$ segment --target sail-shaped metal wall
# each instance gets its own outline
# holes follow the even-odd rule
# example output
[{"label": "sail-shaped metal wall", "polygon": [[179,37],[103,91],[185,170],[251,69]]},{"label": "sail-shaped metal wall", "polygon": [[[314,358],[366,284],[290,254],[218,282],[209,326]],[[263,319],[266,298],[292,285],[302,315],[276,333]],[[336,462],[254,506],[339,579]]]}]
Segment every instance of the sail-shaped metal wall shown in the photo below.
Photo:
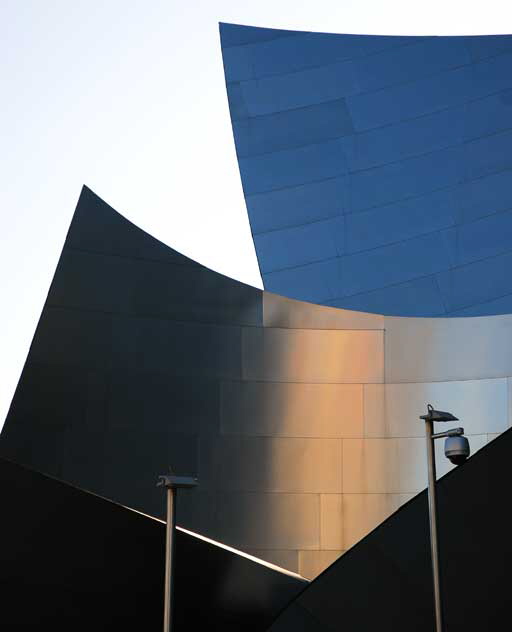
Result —
[{"label": "sail-shaped metal wall", "polygon": [[422,37],[387,37],[294,32],[221,24],[221,37],[228,94],[236,148],[248,212],[265,289],[294,298],[334,306],[400,316],[482,315],[512,312],[512,40],[512,36]]},{"label": "sail-shaped metal wall", "polygon": [[[83,189],[0,440],[0,455],[153,516],[164,516],[164,495],[155,480],[170,464],[178,473],[199,475],[199,488],[179,496],[179,525],[312,578],[426,485],[426,470],[423,428],[418,418],[428,401],[459,416],[475,452],[512,423],[512,316],[437,319],[385,317],[299,302],[246,286],[193,262],[131,224],[88,189]],[[438,473],[443,474],[450,464],[441,456]]]}]

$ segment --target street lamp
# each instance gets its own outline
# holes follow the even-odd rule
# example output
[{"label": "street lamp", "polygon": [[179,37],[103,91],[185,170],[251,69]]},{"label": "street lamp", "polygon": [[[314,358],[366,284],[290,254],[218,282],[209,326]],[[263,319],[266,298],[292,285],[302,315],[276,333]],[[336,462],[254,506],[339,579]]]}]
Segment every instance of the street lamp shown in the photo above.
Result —
[{"label": "street lamp", "polygon": [[436,632],[443,632],[439,560],[438,535],[436,505],[436,476],[434,439],[446,438],[445,447],[445,454],[454,464],[462,464],[470,454],[469,441],[463,436],[464,428],[457,428],[439,433],[433,433],[433,422],[459,421],[452,413],[436,410],[429,404],[427,404],[428,413],[419,417],[425,421],[427,452],[429,515],[434,596],[436,627]]},{"label": "street lamp", "polygon": [[177,489],[182,488],[192,488],[198,485],[198,479],[193,477],[177,476],[171,473],[170,474],[158,476],[159,480],[157,486],[167,488],[167,509],[166,532],[166,555],[164,601],[164,632],[171,632],[172,628],[172,604],[173,582],[174,560],[175,531],[176,521],[176,501]]}]

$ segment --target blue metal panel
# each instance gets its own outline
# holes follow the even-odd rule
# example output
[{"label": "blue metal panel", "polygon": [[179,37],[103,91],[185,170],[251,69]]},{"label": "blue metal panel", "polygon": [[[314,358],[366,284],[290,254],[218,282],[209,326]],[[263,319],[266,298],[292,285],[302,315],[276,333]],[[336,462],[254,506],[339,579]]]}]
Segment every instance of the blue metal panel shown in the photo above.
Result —
[{"label": "blue metal panel", "polygon": [[486,96],[498,91],[508,89],[512,87],[512,74],[510,70],[512,62],[512,53],[500,54],[496,56],[472,65],[471,68],[473,75],[471,98],[477,98]]},{"label": "blue metal panel", "polygon": [[502,255],[463,266],[447,270],[437,275],[439,285],[448,312],[454,311],[474,306],[473,314],[481,314],[477,306],[481,303],[485,303],[512,293],[512,276],[510,272],[512,268],[512,253],[508,252]]},{"label": "blue metal panel", "polygon": [[315,33],[272,31],[276,33],[285,33],[289,36],[270,36],[271,30],[265,29],[268,34],[262,34],[262,40],[242,42],[235,46],[224,46],[224,34],[222,37],[227,81],[254,79],[276,75],[284,74],[368,55],[420,41],[425,38],[347,35],[342,38],[336,35],[325,34],[320,38]]},{"label": "blue metal panel", "polygon": [[465,110],[465,133],[464,135],[466,139],[475,139],[479,137],[505,130],[510,128],[512,123],[512,90],[509,89],[478,100],[468,103]]},{"label": "blue metal panel", "polygon": [[248,118],[233,122],[233,130],[239,158],[291,148],[319,142],[353,133],[352,122],[344,100],[340,99],[304,108],[295,109],[259,117]]},{"label": "blue metal panel", "polygon": [[399,243],[345,257],[342,262],[343,280],[343,287],[345,296],[396,284],[419,277],[430,275],[441,270],[445,267],[448,254],[448,247],[447,240],[443,238],[443,233],[433,233]]},{"label": "blue metal panel", "polygon": [[255,157],[243,158],[239,160],[240,169],[246,195],[292,186],[345,174],[347,170],[345,154],[340,139],[317,144],[313,144],[295,149],[261,155]]},{"label": "blue metal panel", "polygon": [[270,41],[251,47],[248,51],[252,62],[253,78],[257,78],[288,73],[335,62],[347,60],[360,54],[360,39],[355,35],[346,41],[334,36],[328,36],[319,40],[314,34],[304,33],[299,33],[292,37]]},{"label": "blue metal panel", "polygon": [[251,227],[254,235],[264,232],[308,223],[342,214],[347,206],[348,194],[348,180],[346,176],[310,183],[290,188],[247,196],[246,201],[251,219]]},{"label": "blue metal panel", "polygon": [[497,55],[503,52],[512,51],[512,39],[506,35],[493,35],[489,36],[475,36],[463,38],[465,41],[473,61],[478,61],[478,60]]},{"label": "blue metal panel", "polygon": [[491,175],[467,182],[457,187],[454,194],[457,198],[457,223],[464,223],[497,212],[503,211],[512,208],[512,171],[506,170]]},{"label": "blue metal panel", "polygon": [[455,310],[448,315],[452,316],[483,316],[499,314],[507,314],[512,313],[512,293],[499,298],[467,307],[460,310]]},{"label": "blue metal panel", "polygon": [[266,289],[277,294],[285,294],[290,297],[325,304],[336,297],[336,293],[341,281],[340,257],[299,267],[291,268],[263,275]]},{"label": "blue metal panel", "polygon": [[222,38],[223,49],[228,47],[270,40],[281,37],[286,37],[290,36],[290,31],[284,30],[247,26],[240,27],[240,26],[227,23],[220,23],[220,30]]},{"label": "blue metal panel", "polygon": [[350,171],[358,171],[385,164],[389,162],[397,162],[418,155],[449,147],[461,141],[464,134],[464,118],[459,108],[450,108],[416,119],[404,121],[392,126],[384,126],[351,136],[346,141],[346,149]]},{"label": "blue metal panel", "polygon": [[373,169],[360,171],[350,175],[350,185],[352,210],[356,211],[422,194],[444,187],[456,184],[461,178],[463,152],[461,146],[455,146],[444,150],[397,162]]},{"label": "blue metal panel", "polygon": [[471,142],[466,145],[466,171],[465,175],[467,179],[473,179],[488,175],[506,169],[512,168],[512,130],[498,134],[485,137]]},{"label": "blue metal panel", "polygon": [[352,96],[347,99],[347,103],[352,116],[356,130],[360,131],[409,119],[430,113],[465,102],[471,96],[472,67],[467,66],[460,68],[443,72],[437,75],[395,86],[373,93],[368,93]]},{"label": "blue metal panel", "polygon": [[344,97],[356,93],[358,89],[357,85],[356,70],[352,61],[340,62],[298,72],[243,82],[239,85],[251,116],[257,116],[294,108],[302,107]]},{"label": "blue metal panel", "polygon": [[381,54],[364,57],[356,61],[360,90],[364,92],[377,90],[399,83],[413,80],[469,63],[470,56],[462,40],[454,38],[444,38],[440,40],[436,38],[422,38],[406,48],[394,48]]},{"label": "blue metal panel", "polygon": [[446,316],[443,300],[436,280],[433,276],[429,276],[380,289],[327,302],[327,304],[337,307],[361,311],[377,312],[388,315],[393,315],[396,311],[396,305],[400,305],[402,316]]},{"label": "blue metal panel", "polygon": [[403,241],[422,234],[439,231],[454,224],[454,190],[442,190],[421,197],[375,208],[363,212],[346,215],[346,239],[348,254],[371,249],[391,243]]},{"label": "blue metal panel", "polygon": [[470,262],[495,256],[499,254],[505,253],[511,249],[512,239],[512,211],[487,216],[477,221],[462,225],[457,228],[456,243],[452,251],[456,253],[455,265],[463,265]]},{"label": "blue metal panel", "polygon": [[484,314],[509,310],[510,272],[508,255],[512,249],[512,36],[426,37],[387,37],[290,32],[287,37],[263,31],[259,40],[253,29],[229,25],[229,38],[221,34],[234,134],[248,211],[264,283],[268,289],[306,300],[396,315]]},{"label": "blue metal panel", "polygon": [[[289,228],[279,231],[274,231],[255,236],[254,240],[258,251],[262,253],[262,273],[297,266],[338,256],[344,242],[344,217],[338,217],[295,227]],[[286,248],[281,247],[283,242],[290,245]]]}]

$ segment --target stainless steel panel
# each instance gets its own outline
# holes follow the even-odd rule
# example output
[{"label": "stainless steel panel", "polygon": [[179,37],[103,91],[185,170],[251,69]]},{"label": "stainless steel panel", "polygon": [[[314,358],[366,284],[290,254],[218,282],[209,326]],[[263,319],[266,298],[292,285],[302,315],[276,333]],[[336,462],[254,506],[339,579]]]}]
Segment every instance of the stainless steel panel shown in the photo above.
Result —
[{"label": "stainless steel panel", "polygon": [[427,403],[431,403],[436,408],[449,411],[460,419],[459,425],[465,428],[465,434],[479,434],[491,432],[503,432],[507,427],[507,386],[505,378],[487,380],[473,380],[448,382],[385,384],[385,401],[386,437],[424,437],[424,422],[417,418],[425,412]]},{"label": "stainless steel panel", "polygon": [[320,539],[320,545],[322,550],[342,550],[346,548],[343,538],[343,496],[340,494],[321,494],[320,499],[320,522],[321,526]]},{"label": "stainless steel panel", "polygon": [[226,437],[219,440],[217,447],[217,455],[220,465],[220,476],[219,485],[222,490],[255,492],[318,493],[341,493],[341,460],[342,452],[340,439],[260,438]]},{"label": "stainless steel panel", "polygon": [[248,548],[264,550],[280,550],[319,549],[320,541],[320,503],[318,494],[225,493],[218,495],[218,504],[217,508],[219,527],[225,541],[244,549]]},{"label": "stainless steel panel", "polygon": [[507,376],[512,374],[512,315],[483,317],[439,319],[397,318],[386,317],[385,322],[386,331],[385,340],[385,375],[387,383],[441,381],[486,378]]},{"label": "stainless steel panel", "polygon": [[221,383],[221,433],[250,436],[291,437],[357,437],[363,435],[363,386],[354,384],[311,384],[225,381]]},{"label": "stainless steel panel", "polygon": [[387,431],[385,410],[386,384],[364,384],[363,389],[364,428],[364,437],[382,437],[387,436]]},{"label": "stainless steel panel", "polygon": [[112,367],[116,370],[130,369],[164,371],[178,375],[197,376],[236,379],[240,378],[240,359],[241,329],[236,326],[210,325],[187,322],[183,323],[159,318],[135,318],[123,316],[113,318],[112,331]]},{"label": "stainless steel panel", "polygon": [[343,493],[409,493],[421,490],[426,485],[426,465],[424,439],[344,439],[343,444]]},{"label": "stainless steel panel", "polygon": [[[424,438],[411,438],[379,439],[375,438],[343,440],[343,493],[356,494],[389,493],[417,493],[427,486],[427,471]],[[437,473],[438,479],[454,467],[444,455],[444,440],[435,441]],[[487,443],[487,434],[468,436],[472,455]]]},{"label": "stainless steel panel", "polygon": [[325,383],[346,383],[383,382],[384,351],[383,332],[377,331],[294,330],[271,328],[242,328],[242,363],[243,379],[269,381]]},{"label": "stainless steel panel", "polygon": [[268,292],[263,292],[263,326],[285,328],[318,329],[380,330],[384,329],[384,317],[380,315],[326,307],[291,299]]},{"label": "stainless steel panel", "polygon": [[342,496],[343,502],[343,536],[346,549],[350,548],[382,522],[407,501],[415,495],[413,494],[345,494]]}]

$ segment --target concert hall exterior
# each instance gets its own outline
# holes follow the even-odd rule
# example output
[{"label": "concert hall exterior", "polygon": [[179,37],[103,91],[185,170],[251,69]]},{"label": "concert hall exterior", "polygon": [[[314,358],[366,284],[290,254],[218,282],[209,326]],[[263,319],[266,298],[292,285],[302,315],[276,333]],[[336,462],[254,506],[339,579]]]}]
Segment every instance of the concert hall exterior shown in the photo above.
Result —
[{"label": "concert hall exterior", "polygon": [[[209,606],[196,614],[220,628],[271,630],[330,630],[343,623],[354,629],[431,629],[431,608],[424,426],[418,418],[430,403],[459,416],[475,456],[439,484],[446,549],[453,563],[442,566],[447,584],[461,582],[451,593],[450,629],[478,629],[490,609],[498,615],[506,602],[495,587],[510,561],[510,544],[499,518],[499,500],[506,492],[506,464],[512,421],[512,177],[512,37],[386,37],[300,33],[221,24],[221,39],[233,131],[247,207],[265,290],[256,289],[207,269],[139,229],[84,186],[0,440],[2,479],[33,485],[55,510],[49,514],[61,525],[66,501],[75,513],[87,505],[97,524],[104,520],[112,539],[122,523],[148,550],[148,577],[155,577],[161,537],[154,520],[164,517],[164,495],[155,482],[167,468],[199,478],[199,487],[179,495],[178,524],[190,533],[180,543],[194,569],[212,568],[212,583],[202,583],[198,599]],[[11,582],[12,557],[4,539],[2,582]],[[18,536],[12,520],[5,531],[21,550],[36,535]],[[439,478],[452,469],[440,444],[437,456]],[[18,496],[5,492],[12,516],[22,511]],[[161,576],[143,598],[152,610]],[[461,619],[454,604],[464,597],[472,602]],[[182,561],[182,585],[193,585],[193,576]],[[102,530],[91,535],[108,550]],[[81,572],[86,554],[71,569]]]}]

